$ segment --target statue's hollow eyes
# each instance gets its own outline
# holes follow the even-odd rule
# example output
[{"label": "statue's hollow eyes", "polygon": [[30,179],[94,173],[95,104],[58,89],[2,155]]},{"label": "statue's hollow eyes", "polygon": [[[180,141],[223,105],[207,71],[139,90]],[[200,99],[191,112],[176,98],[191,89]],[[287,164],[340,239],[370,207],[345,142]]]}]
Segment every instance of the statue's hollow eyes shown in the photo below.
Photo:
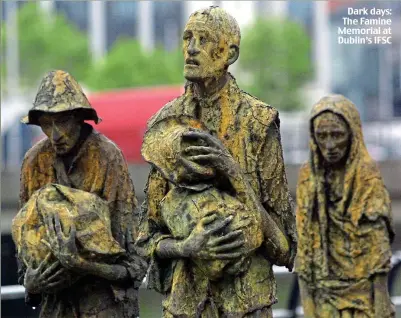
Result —
[{"label": "statue's hollow eyes", "polygon": [[345,136],[345,132],[337,131],[333,131],[333,132],[326,133],[328,132],[323,132],[317,133],[317,138],[320,140],[324,140],[330,137],[334,139],[343,139]]},{"label": "statue's hollow eyes", "polygon": [[206,43],[206,38],[203,36],[201,36],[200,39],[200,44],[203,45]]},{"label": "statue's hollow eyes", "polygon": [[344,132],[333,132],[333,138],[340,139],[344,138],[345,134]]},{"label": "statue's hollow eyes", "polygon": [[185,32],[183,36],[183,40],[190,40],[192,37],[192,33],[190,32]]},{"label": "statue's hollow eyes", "polygon": [[67,124],[71,122],[71,117],[62,117],[54,120],[39,120],[40,126],[43,128],[48,129],[50,128],[54,125],[59,126]]}]

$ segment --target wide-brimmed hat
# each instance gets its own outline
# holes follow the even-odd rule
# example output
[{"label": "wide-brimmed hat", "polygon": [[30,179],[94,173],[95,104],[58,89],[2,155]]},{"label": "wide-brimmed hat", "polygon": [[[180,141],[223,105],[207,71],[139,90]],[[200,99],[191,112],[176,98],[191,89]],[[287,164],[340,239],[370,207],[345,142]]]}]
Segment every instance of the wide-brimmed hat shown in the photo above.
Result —
[{"label": "wide-brimmed hat", "polygon": [[60,70],[55,70],[46,74],[42,80],[32,107],[29,112],[28,115],[21,119],[22,123],[34,125],[39,125],[38,118],[40,114],[47,113],[57,113],[69,111],[75,111],[79,110],[82,113],[85,120],[93,120],[97,125],[101,120],[97,114],[96,110],[92,107],[78,82],[67,72]]}]

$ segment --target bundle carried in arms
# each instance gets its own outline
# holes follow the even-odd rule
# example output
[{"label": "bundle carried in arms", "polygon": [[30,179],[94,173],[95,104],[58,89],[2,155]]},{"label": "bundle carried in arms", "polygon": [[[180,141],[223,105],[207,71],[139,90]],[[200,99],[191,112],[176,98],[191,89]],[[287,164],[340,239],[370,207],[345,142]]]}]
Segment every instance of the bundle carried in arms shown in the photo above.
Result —
[{"label": "bundle carried in arms", "polygon": [[[62,230],[67,237],[71,224],[74,224],[76,229],[76,241],[79,255],[87,260],[112,263],[120,256],[126,252],[112,236],[108,204],[97,195],[57,184],[49,184],[36,191],[21,209],[13,220],[12,227],[12,236],[16,246],[18,258],[22,261],[29,260],[31,266],[36,267],[44,260],[50,251],[46,220],[49,216],[58,215],[62,226]],[[52,255],[50,263],[58,260]]]}]

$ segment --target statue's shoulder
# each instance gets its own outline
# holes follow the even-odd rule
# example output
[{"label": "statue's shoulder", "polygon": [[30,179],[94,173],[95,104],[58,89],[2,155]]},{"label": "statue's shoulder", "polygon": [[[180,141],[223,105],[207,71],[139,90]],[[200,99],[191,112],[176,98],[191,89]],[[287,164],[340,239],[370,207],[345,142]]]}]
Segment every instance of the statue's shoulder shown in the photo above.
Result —
[{"label": "statue's shoulder", "polygon": [[185,98],[185,93],[171,101],[166,104],[155,114],[149,119],[147,123],[147,127],[148,129],[158,122],[168,117],[172,116],[176,116],[180,114],[182,106],[184,102]]},{"label": "statue's shoulder", "polygon": [[269,104],[262,101],[256,97],[246,92],[241,90],[240,92],[242,105],[246,105],[246,111],[251,113],[250,119],[256,123],[258,123],[263,126],[268,127],[273,123],[276,123],[279,127],[279,113],[277,109]]},{"label": "statue's shoulder", "polygon": [[88,138],[86,147],[88,152],[92,153],[92,157],[95,153],[98,153],[99,158],[109,158],[109,162],[116,159],[119,159],[118,162],[124,158],[122,151],[116,143],[103,134],[99,132],[94,129]]},{"label": "statue's shoulder", "polygon": [[303,163],[300,168],[299,173],[298,179],[298,183],[302,183],[308,180],[309,180],[310,176],[311,176],[312,172],[311,166],[309,161],[307,161]]},{"label": "statue's shoulder", "polygon": [[378,165],[376,161],[373,160],[370,156],[371,155],[365,155],[359,160],[358,165],[359,165],[358,169],[363,179],[367,181],[375,179],[382,179],[381,173]]}]

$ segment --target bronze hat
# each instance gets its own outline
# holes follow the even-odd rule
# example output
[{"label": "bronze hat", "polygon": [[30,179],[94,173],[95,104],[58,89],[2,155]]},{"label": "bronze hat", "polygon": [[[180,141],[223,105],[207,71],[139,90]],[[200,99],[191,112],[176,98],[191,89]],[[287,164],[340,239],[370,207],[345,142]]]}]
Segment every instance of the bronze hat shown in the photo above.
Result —
[{"label": "bronze hat", "polygon": [[101,120],[97,114],[95,109],[91,106],[81,87],[75,79],[67,72],[60,70],[55,70],[46,74],[42,80],[32,107],[27,115],[21,121],[22,123],[35,125],[39,125],[38,119],[38,115],[42,113],[56,113],[68,111],[80,110],[83,114],[85,120],[93,120],[97,125]]}]

